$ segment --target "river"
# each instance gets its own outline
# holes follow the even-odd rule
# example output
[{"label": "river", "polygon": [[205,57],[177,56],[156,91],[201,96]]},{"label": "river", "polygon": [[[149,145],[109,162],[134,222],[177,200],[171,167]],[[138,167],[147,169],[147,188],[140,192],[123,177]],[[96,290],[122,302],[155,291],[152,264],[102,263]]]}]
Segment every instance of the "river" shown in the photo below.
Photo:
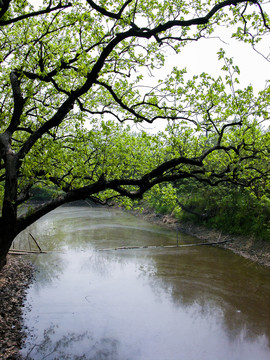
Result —
[{"label": "river", "polygon": [[[37,267],[36,278],[28,292],[24,315],[25,326],[28,334],[21,353],[24,359],[47,360],[59,359],[112,360],[270,360],[270,271],[222,248],[204,246],[169,248],[152,248],[99,251],[103,249],[124,246],[169,245],[176,244],[176,232],[146,222],[132,215],[114,209],[71,206],[60,208],[43,217],[16,239],[16,246],[27,247],[30,240],[29,231],[37,239],[42,249],[51,252],[44,254],[27,256]],[[178,243],[185,244],[199,242],[196,238],[181,234]]]}]

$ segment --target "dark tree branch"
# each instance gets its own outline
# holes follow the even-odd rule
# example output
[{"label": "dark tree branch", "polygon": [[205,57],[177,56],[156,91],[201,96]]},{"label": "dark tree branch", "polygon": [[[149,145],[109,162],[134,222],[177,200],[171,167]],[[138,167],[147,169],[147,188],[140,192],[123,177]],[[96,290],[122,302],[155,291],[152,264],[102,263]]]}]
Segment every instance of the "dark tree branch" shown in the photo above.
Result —
[{"label": "dark tree branch", "polygon": [[[99,202],[99,200],[93,196],[107,189],[111,189],[119,194],[112,197],[125,196],[131,199],[140,199],[146,191],[150,189],[155,185],[162,183],[184,179],[193,178],[200,182],[206,183],[212,186],[216,186],[221,183],[228,182],[238,185],[245,186],[250,186],[253,180],[248,182],[241,181],[241,177],[233,172],[229,165],[223,171],[217,172],[212,171],[210,177],[205,173],[209,172],[204,168],[203,160],[207,154],[205,152],[200,158],[192,158],[180,157],[165,162],[153,170],[138,179],[123,179],[106,180],[103,175],[95,183],[76,189],[70,190],[68,186],[65,190],[66,194],[51,200],[45,204],[40,206],[32,213],[21,216],[18,221],[17,232],[19,232],[50,211],[65,203],[77,200],[91,197],[94,201]],[[208,154],[214,151],[221,149],[227,151],[232,149],[237,152],[236,147],[224,147],[215,145],[207,152]],[[181,170],[180,165],[188,165],[190,169]],[[260,172],[255,181],[266,174]],[[55,179],[50,179],[57,185],[59,185],[59,180]],[[246,157],[241,157],[238,162],[245,161]]]},{"label": "dark tree branch", "polygon": [[128,5],[128,4],[132,2],[134,0],[127,0],[121,8],[118,13],[115,13],[108,11],[104,8],[96,4],[94,1],[90,0],[86,0],[89,5],[94,9],[103,15],[104,15],[107,17],[108,17],[112,18],[116,20],[120,20],[123,12]]},{"label": "dark tree branch", "polygon": [[11,0],[2,0],[1,3],[0,18],[1,19],[7,11],[9,7]]},{"label": "dark tree branch", "polygon": [[235,122],[223,125],[221,131],[219,132],[219,136],[218,140],[217,145],[220,146],[224,133],[226,129],[227,128],[229,127],[240,126],[242,125],[242,121],[238,121],[240,122]]},{"label": "dark tree branch", "polygon": [[[183,116],[165,114],[163,115],[157,115],[150,118],[147,117],[134,110],[137,107],[144,105],[160,110],[167,111],[177,111],[177,108],[162,107],[157,104],[152,103],[145,101],[129,106],[125,104],[119,96],[115,92],[111,86],[101,81],[96,81],[96,84],[100,85],[107,89],[115,101],[120,107],[128,112],[136,118],[136,120],[144,121],[148,123],[153,123],[156,119],[179,120],[185,120],[191,122],[195,125],[197,125],[196,121],[190,118]],[[126,120],[130,120],[130,118],[120,120],[119,116],[115,114],[111,111],[105,110],[97,112],[98,111],[93,111],[85,109],[80,101],[78,100],[81,109],[88,112],[92,114],[98,114],[98,113],[102,114],[109,113],[116,117],[120,122],[124,122]],[[106,104],[106,108],[112,107],[112,104]]]},{"label": "dark tree branch", "polygon": [[[43,14],[47,14],[58,10],[62,10],[71,7],[72,5],[71,3],[65,4],[67,5],[62,5],[61,0],[58,5],[54,7],[50,7],[50,6],[45,9],[37,11],[31,12],[27,14],[22,15],[12,19],[6,20],[0,20],[0,26],[3,26],[15,23],[20,21],[26,19],[38,16]],[[3,7],[0,12],[0,19],[4,14],[5,14],[8,9],[9,5],[11,1],[9,0],[10,1],[5,1],[7,4],[8,2],[7,9],[5,5],[5,11],[3,12]],[[4,13],[2,14],[1,14],[2,12]]]},{"label": "dark tree branch", "polygon": [[95,194],[105,190],[107,187],[107,183],[105,180],[101,179],[94,184],[87,186],[83,187],[79,189],[73,190],[55,199],[50,200],[49,202],[36,208],[35,211],[19,217],[16,232],[19,233],[28,226],[37,220],[44,215],[60,206],[61,205],[73,201],[84,199],[91,195],[91,194]]},{"label": "dark tree branch", "polygon": [[126,110],[136,117],[137,119],[145,121],[149,123],[149,122],[153,122],[147,118],[134,111],[131,107],[129,107],[125,104],[123,102],[116,94],[111,86],[101,81],[96,81],[96,84],[98,84],[107,89],[112,96],[115,101],[119,104],[122,109]]},{"label": "dark tree branch", "polygon": [[267,24],[264,11],[263,10],[261,4],[257,1],[255,2],[257,6],[258,6],[263,20],[265,28],[268,28],[266,29],[270,30],[270,25],[268,24]]},{"label": "dark tree branch", "polygon": [[[217,4],[204,16],[192,19],[186,20],[172,20],[160,25],[151,30],[147,29],[143,29],[140,31],[145,32],[150,36],[153,36],[159,33],[167,30],[172,28],[176,26],[180,27],[184,27],[207,24],[212,17],[221,9],[231,5],[237,6],[239,4],[248,2],[245,0],[226,0]],[[257,0],[251,0],[250,2],[254,4],[257,4]]]},{"label": "dark tree branch", "polygon": [[10,75],[10,79],[13,93],[14,103],[13,114],[10,123],[9,127],[7,129],[8,132],[12,135],[14,132],[18,127],[20,123],[20,120],[26,100],[26,99],[23,98],[20,87],[20,82],[16,73],[17,72],[12,71]]}]

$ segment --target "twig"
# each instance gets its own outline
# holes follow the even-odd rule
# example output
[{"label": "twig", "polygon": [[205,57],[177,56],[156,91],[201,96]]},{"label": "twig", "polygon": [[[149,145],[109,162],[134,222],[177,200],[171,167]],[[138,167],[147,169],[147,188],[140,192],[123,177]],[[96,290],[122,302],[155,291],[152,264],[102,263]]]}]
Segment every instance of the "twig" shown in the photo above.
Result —
[{"label": "twig", "polygon": [[29,231],[29,234],[35,243],[38,248],[40,253],[42,253],[42,250],[38,244],[37,241],[31,233]]}]

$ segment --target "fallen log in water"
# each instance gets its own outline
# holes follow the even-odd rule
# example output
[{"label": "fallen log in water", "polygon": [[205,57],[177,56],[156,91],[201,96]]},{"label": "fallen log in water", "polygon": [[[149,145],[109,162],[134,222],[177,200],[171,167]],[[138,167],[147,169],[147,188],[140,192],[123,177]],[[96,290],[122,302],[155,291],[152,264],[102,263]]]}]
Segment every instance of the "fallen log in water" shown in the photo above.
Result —
[{"label": "fallen log in water", "polygon": [[211,242],[207,242],[190,244],[186,244],[178,245],[179,244],[171,245],[159,245],[139,246],[127,246],[112,248],[99,249],[99,251],[103,251],[120,250],[142,249],[167,248],[180,248],[184,247],[201,246],[205,245],[209,246],[214,245],[220,245],[228,242],[231,240],[225,240],[223,241]]},{"label": "fallen log in water", "polygon": [[15,255],[19,255],[36,254],[46,254],[49,252],[45,251],[33,250],[17,249],[10,249],[9,252],[9,254]]},{"label": "fallen log in water", "polygon": [[39,250],[33,250],[32,251],[31,246],[29,241],[29,250],[23,249],[17,249],[13,248],[9,250],[9,254],[18,255],[35,254],[47,253],[47,251],[42,251],[42,250],[34,236],[29,232],[29,234],[31,238],[34,242],[38,249]]}]

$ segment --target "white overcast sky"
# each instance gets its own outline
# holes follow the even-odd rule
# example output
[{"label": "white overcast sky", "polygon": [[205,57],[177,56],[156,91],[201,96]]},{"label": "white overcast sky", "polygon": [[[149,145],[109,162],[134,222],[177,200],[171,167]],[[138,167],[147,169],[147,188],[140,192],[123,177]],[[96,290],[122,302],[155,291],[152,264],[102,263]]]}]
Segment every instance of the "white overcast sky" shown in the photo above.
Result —
[{"label": "white overcast sky", "polygon": [[[226,39],[226,43],[217,38],[209,39],[203,39],[189,44],[182,50],[180,54],[168,56],[165,68],[156,72],[154,76],[158,77],[162,74],[164,78],[173,66],[187,69],[186,79],[190,79],[194,75],[198,75],[205,72],[214,77],[218,77],[220,74],[224,73],[221,69],[225,63],[218,59],[217,53],[222,47],[225,51],[226,57],[233,58],[234,64],[239,66],[240,70],[240,76],[237,76],[240,81],[239,87],[242,89],[252,84],[255,93],[265,88],[267,80],[270,80],[270,62],[252,48],[250,44],[247,44],[222,36],[222,39]],[[155,132],[164,129],[165,122],[161,120],[151,125],[139,125],[136,127]],[[266,57],[270,52],[270,36],[260,46],[260,50]],[[151,85],[151,79],[148,84]]]},{"label": "white overcast sky", "polygon": [[[188,73],[192,74],[204,72],[208,73],[214,76],[219,76],[221,67],[225,64],[221,61],[218,61],[218,57],[217,53],[221,47],[224,49],[227,57],[232,57],[234,60],[234,64],[239,66],[240,70],[240,81],[243,87],[244,87],[250,84],[254,86],[254,90],[258,91],[264,88],[266,80],[270,80],[270,63],[261,55],[254,50],[250,44],[246,44],[232,39],[228,39],[226,44],[220,40],[216,39],[202,39],[197,42],[189,44],[185,50],[180,54],[172,57],[169,61],[170,64],[176,64],[180,67],[187,67]],[[269,44],[266,40],[260,47],[265,55],[268,55],[270,51],[270,38],[268,38]]]}]

